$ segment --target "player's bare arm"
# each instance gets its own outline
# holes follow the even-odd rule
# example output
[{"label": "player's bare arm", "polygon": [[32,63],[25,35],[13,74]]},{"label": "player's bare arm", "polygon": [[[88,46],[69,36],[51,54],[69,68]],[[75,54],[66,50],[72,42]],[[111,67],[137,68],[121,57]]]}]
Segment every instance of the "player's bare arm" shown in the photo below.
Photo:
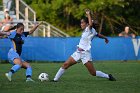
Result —
[{"label": "player's bare arm", "polygon": [[105,39],[105,42],[108,43],[109,41],[107,37],[101,34],[96,35],[100,38]]},{"label": "player's bare arm", "polygon": [[33,28],[29,31],[29,34],[32,34],[38,27],[39,26],[43,23],[41,21],[39,24],[35,24]]},{"label": "player's bare arm", "polygon": [[2,36],[7,35],[7,36],[11,34],[8,32],[1,32],[0,30],[0,36]]},{"label": "player's bare arm", "polygon": [[86,9],[85,11],[86,13],[87,18],[88,16],[88,20],[89,24],[88,25],[91,30],[92,26],[92,22],[91,15],[91,11],[88,9]]}]

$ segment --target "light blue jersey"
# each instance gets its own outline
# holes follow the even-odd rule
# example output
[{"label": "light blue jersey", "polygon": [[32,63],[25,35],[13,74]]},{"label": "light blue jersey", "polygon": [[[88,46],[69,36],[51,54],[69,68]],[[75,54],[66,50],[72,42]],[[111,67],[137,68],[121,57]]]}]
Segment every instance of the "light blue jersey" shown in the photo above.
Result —
[{"label": "light blue jersey", "polygon": [[[22,50],[22,45],[24,44],[25,36],[26,38],[28,34],[29,36],[29,32],[23,32],[23,34],[21,35],[19,34],[15,31],[13,31],[13,33],[12,31],[8,37],[11,41],[11,48],[8,53],[8,59],[10,60],[10,64],[12,62],[13,64],[13,60],[16,58],[20,58],[20,57]],[[24,61],[23,59],[22,61]]]}]

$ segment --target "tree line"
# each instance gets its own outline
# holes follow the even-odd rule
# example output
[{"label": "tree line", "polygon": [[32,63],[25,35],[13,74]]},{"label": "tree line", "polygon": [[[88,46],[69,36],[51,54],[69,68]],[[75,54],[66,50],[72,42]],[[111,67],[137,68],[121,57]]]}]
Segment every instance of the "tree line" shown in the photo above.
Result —
[{"label": "tree line", "polygon": [[140,0],[24,0],[27,4],[31,6],[37,13],[37,20],[41,20],[46,21],[52,24],[57,27],[63,31],[67,33],[71,36],[78,36],[81,34],[80,23],[80,19],[85,16],[85,11],[83,11],[87,8],[91,10],[92,12],[92,17],[96,28],[98,33],[101,33],[108,36],[116,36],[123,30],[125,26],[129,26],[132,32],[139,36],[140,32],[140,21],[139,19],[140,15],[139,8],[140,4]]}]

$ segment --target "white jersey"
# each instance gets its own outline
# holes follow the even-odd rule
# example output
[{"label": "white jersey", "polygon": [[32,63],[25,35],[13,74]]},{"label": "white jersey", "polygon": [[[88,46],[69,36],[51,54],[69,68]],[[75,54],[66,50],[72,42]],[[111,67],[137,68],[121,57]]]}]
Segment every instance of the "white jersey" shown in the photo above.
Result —
[{"label": "white jersey", "polygon": [[84,49],[82,50],[89,51],[91,48],[91,42],[92,40],[97,34],[96,30],[94,28],[90,29],[89,27],[86,27],[83,32],[80,40],[79,45],[77,45],[78,47]]}]

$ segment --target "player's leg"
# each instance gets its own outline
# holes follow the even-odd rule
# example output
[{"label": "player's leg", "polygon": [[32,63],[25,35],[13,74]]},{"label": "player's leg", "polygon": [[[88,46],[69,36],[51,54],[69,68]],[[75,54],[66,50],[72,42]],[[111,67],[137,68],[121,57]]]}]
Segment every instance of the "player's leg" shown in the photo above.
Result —
[{"label": "player's leg", "polygon": [[116,79],[114,78],[113,77],[110,73],[109,75],[101,71],[96,71],[96,68],[95,70],[93,63],[92,65],[92,60],[90,51],[83,51],[81,57],[81,59],[83,63],[86,67],[91,75],[100,77],[107,78],[110,80],[114,81]]},{"label": "player's leg", "polygon": [[65,70],[69,68],[71,66],[77,63],[76,60],[77,62],[80,58],[80,52],[77,51],[75,52],[70,56],[72,57],[69,57],[69,58],[62,66],[58,71],[56,74],[54,79],[52,80],[57,81],[58,81],[60,77],[64,74]]},{"label": "player's leg", "polygon": [[93,65],[91,61],[88,61],[88,62],[84,64],[88,70],[91,75],[96,76],[107,78],[109,78],[108,74],[106,74],[100,71],[96,71],[96,70]]},{"label": "player's leg", "polygon": [[101,77],[106,78],[112,81],[113,81],[117,80],[110,74],[107,74],[101,71],[96,71],[94,67],[94,66],[91,61],[89,61],[84,64],[90,73],[91,75]]},{"label": "player's leg", "polygon": [[26,70],[26,82],[30,81],[34,81],[33,82],[35,81],[31,79],[32,73],[32,68],[29,63],[24,61],[23,63],[22,61],[22,68],[25,68]]},{"label": "player's leg", "polygon": [[9,81],[11,81],[11,79],[12,75],[20,69],[22,64],[21,61],[21,59],[19,58],[15,58],[12,63],[13,65],[13,66],[9,72],[5,74]]},{"label": "player's leg", "polygon": [[74,59],[73,57],[70,57],[62,66],[58,71],[55,76],[54,81],[58,81],[60,77],[64,74],[65,70],[69,68],[71,66],[77,63]]}]

